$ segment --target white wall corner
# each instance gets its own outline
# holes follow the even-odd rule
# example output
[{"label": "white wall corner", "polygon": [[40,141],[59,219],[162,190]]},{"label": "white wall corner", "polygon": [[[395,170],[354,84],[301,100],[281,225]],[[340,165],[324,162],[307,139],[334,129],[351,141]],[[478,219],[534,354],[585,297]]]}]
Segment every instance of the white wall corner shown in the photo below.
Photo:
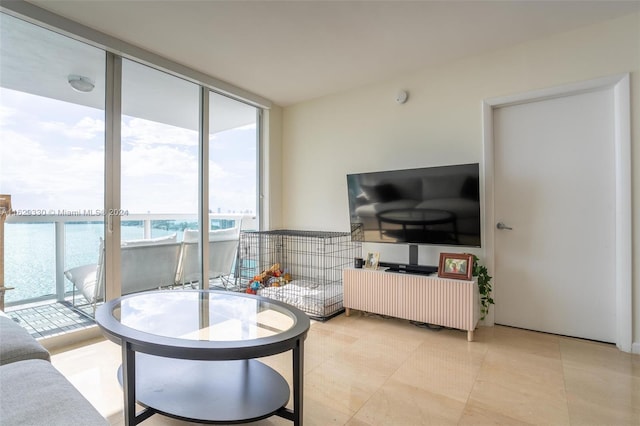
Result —
[{"label": "white wall corner", "polygon": [[479,325],[483,326],[492,327],[495,325],[494,313],[494,309],[495,305],[491,305],[491,306],[487,315],[484,319],[479,321]]},{"label": "white wall corner", "polygon": [[634,342],[633,344],[632,342],[632,347],[631,352],[634,354],[640,354],[640,342]]}]

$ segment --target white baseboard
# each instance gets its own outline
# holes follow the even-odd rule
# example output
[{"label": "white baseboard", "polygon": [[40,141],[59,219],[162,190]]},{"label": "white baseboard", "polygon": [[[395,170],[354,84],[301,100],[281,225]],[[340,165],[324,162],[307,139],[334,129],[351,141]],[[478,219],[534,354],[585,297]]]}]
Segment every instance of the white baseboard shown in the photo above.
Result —
[{"label": "white baseboard", "polygon": [[631,352],[634,354],[640,354],[640,342],[634,342],[636,343],[632,343],[632,345]]}]

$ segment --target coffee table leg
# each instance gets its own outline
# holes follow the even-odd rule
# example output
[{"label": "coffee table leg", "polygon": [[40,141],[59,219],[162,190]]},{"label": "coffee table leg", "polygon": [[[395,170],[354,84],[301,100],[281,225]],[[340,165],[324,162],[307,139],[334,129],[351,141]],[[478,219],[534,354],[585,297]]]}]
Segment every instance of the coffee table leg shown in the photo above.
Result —
[{"label": "coffee table leg", "polygon": [[301,426],[303,423],[303,383],[304,367],[303,363],[304,357],[304,339],[298,339],[297,343],[293,350],[293,417],[294,426]]},{"label": "coffee table leg", "polygon": [[136,425],[136,408],[135,385],[135,353],[131,348],[131,344],[128,342],[122,342],[122,373],[124,400],[124,424],[127,426],[131,426]]}]

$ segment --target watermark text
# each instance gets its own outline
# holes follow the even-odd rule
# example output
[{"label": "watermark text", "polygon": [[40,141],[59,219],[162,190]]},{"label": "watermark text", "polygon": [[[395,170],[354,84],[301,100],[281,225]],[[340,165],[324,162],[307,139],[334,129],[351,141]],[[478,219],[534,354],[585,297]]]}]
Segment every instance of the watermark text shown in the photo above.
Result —
[{"label": "watermark text", "polygon": [[128,216],[129,214],[128,210],[118,209],[79,209],[75,210],[59,209],[19,209],[11,211],[11,214],[17,216]]}]

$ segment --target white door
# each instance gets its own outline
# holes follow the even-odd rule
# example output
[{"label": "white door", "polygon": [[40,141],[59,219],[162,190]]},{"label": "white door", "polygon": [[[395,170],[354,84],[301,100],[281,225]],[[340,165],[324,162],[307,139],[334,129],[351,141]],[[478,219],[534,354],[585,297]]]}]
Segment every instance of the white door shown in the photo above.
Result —
[{"label": "white door", "polygon": [[494,111],[494,212],[496,220],[513,229],[495,229],[495,323],[552,333],[609,342],[616,342],[615,231],[615,188],[614,101],[612,90],[602,90],[498,108]]}]

